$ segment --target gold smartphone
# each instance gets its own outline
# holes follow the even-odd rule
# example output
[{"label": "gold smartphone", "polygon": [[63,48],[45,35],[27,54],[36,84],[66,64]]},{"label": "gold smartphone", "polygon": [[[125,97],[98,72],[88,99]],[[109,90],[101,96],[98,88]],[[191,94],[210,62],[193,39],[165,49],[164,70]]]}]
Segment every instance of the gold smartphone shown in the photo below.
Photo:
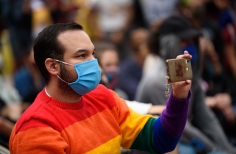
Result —
[{"label": "gold smartphone", "polygon": [[184,81],[189,79],[190,80],[191,80],[193,76],[192,71],[191,63],[190,59],[167,59],[166,61],[167,73],[168,77],[169,75],[169,80],[172,84],[172,82]]}]

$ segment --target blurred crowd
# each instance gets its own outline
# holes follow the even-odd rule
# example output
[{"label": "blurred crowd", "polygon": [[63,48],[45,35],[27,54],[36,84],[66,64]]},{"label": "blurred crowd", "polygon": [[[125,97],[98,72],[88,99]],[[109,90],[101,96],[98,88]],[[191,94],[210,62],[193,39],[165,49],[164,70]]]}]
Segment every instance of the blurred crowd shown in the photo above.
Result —
[{"label": "blurred crowd", "polygon": [[[234,154],[236,147],[236,0],[0,0],[0,144],[8,148],[9,137],[14,124],[24,111],[34,100],[37,94],[44,86],[44,82],[34,62],[32,47],[34,39],[43,28],[53,23],[74,22],[81,24],[90,37],[96,48],[95,55],[99,62],[103,75],[101,83],[117,92],[121,97],[130,102],[150,105],[164,107],[166,100],[165,94],[166,88],[166,59],[172,59],[186,50],[192,55],[191,63],[193,72],[192,89],[193,96],[191,100],[188,119],[184,132],[176,149],[173,153],[186,154]],[[140,151],[122,149],[122,153],[144,153]],[[161,114],[161,111],[153,111],[154,116]]]}]

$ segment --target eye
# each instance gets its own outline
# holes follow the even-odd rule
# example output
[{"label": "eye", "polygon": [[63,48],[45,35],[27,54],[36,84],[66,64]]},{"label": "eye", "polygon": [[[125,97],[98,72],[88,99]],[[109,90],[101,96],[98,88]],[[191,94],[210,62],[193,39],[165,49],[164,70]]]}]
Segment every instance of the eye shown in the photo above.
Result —
[{"label": "eye", "polygon": [[78,55],[78,57],[85,58],[86,56],[86,54],[80,54],[82,55]]}]

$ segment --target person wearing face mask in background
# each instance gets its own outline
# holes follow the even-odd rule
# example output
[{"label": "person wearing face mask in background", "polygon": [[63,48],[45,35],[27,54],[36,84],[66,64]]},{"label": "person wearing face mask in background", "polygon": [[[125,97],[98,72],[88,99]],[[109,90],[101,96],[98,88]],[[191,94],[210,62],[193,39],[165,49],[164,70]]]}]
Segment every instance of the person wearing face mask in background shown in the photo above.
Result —
[{"label": "person wearing face mask in background", "polygon": [[128,99],[128,95],[122,90],[119,87],[118,79],[118,75],[120,70],[119,65],[119,56],[115,46],[114,45],[110,43],[100,42],[95,42],[94,44],[96,49],[95,56],[97,58],[100,65],[103,69],[103,71],[106,76],[107,84],[107,88],[111,89],[117,92],[120,97],[124,99]]},{"label": "person wearing face mask in background", "polygon": [[191,100],[190,109],[188,115],[188,119],[182,136],[180,142],[179,150],[180,154],[185,153],[184,148],[186,147],[192,151],[188,153],[194,153],[218,151],[223,151],[227,153],[233,153],[235,152],[226,137],[217,119],[211,110],[206,106],[205,101],[205,97],[203,91],[201,87],[201,56],[199,52],[198,40],[200,33],[195,29],[191,25],[188,20],[180,15],[173,15],[165,20],[160,26],[159,30],[151,35],[149,42],[149,46],[150,50],[153,54],[152,63],[148,62],[148,67],[144,65],[147,70],[144,70],[145,74],[143,74],[141,81],[138,87],[135,100],[142,102],[150,102],[156,105],[165,104],[166,98],[165,94],[166,86],[164,83],[166,82],[166,65],[165,60],[174,58],[176,54],[177,55],[182,53],[186,50],[193,55],[191,60],[193,73],[193,87],[191,88],[194,93]]},{"label": "person wearing face mask in background", "polygon": [[118,79],[118,75],[120,70],[119,67],[119,58],[118,53],[116,48],[113,44],[109,43],[101,42],[98,42],[94,43],[96,50],[95,55],[95,59],[96,57],[98,61],[102,72],[101,82],[100,83],[113,90],[122,98],[126,101],[127,105],[133,109],[135,111],[141,114],[151,114],[157,116],[159,116],[165,108],[167,106],[163,105],[153,105],[150,103],[143,103],[135,101],[129,101],[126,93],[119,88]]},{"label": "person wearing face mask in background", "polygon": [[[174,149],[180,137],[186,122],[188,109],[188,105],[191,94],[190,90],[191,84],[191,80],[174,83],[172,84],[173,90],[167,103],[166,108],[158,119],[155,118],[150,115],[142,115],[135,112],[127,106],[124,100],[119,97],[116,93],[99,84],[101,77],[101,71],[98,63],[94,56],[95,48],[89,37],[83,30],[81,25],[74,23],[64,23],[51,25],[45,28],[36,38],[34,44],[34,59],[45,81],[45,87],[38,95],[34,102],[23,114],[17,122],[12,132],[9,143],[11,154],[40,153],[55,153],[60,154],[65,153],[69,154],[88,153],[120,153],[120,147],[127,149],[137,149],[154,153],[165,153]],[[175,58],[184,58],[191,59],[191,55],[187,52]]]}]

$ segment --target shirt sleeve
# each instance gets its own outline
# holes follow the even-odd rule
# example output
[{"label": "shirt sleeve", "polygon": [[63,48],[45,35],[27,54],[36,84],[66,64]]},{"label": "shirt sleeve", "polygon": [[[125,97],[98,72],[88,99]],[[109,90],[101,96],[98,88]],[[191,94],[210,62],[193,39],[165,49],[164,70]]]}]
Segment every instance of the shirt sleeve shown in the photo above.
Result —
[{"label": "shirt sleeve", "polygon": [[153,116],[149,115],[143,115],[133,111],[132,109],[127,106],[126,102],[115,93],[116,92],[111,91],[117,105],[117,112],[118,118],[117,120],[120,126],[121,131],[122,135],[121,147],[125,148],[126,149],[130,149],[131,146],[138,135],[144,127],[147,122]]},{"label": "shirt sleeve", "polygon": [[175,148],[184,129],[187,119],[189,100],[191,96],[191,92],[189,92],[188,98],[184,99],[178,99],[174,97],[172,93],[171,93],[170,97],[167,101],[166,109],[163,111],[161,116],[157,119],[152,118],[148,120],[144,127],[141,131],[138,136],[135,140],[131,147],[133,149],[138,149],[144,151],[148,151],[152,153],[163,153],[171,151]]}]

